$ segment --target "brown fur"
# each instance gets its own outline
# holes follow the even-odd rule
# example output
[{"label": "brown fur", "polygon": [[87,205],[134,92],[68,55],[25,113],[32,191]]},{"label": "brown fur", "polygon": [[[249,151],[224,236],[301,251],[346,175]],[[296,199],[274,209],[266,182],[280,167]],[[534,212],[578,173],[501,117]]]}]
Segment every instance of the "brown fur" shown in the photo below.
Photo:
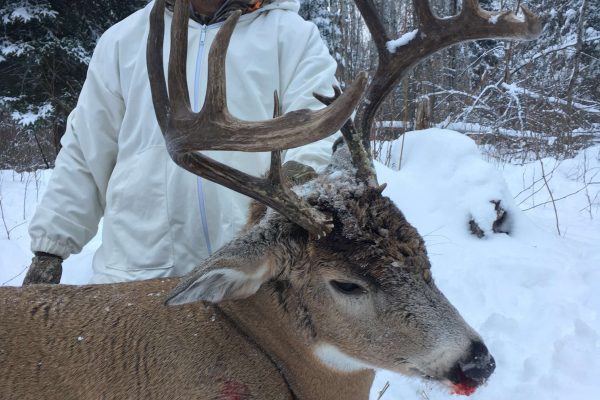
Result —
[{"label": "brown fur", "polygon": [[[82,286],[37,286],[21,288],[0,288],[0,306],[2,317],[0,327],[0,398],[7,400],[43,399],[48,400],[116,399],[288,399],[358,399],[367,397],[373,373],[336,374],[315,363],[314,357],[303,348],[289,328],[289,323],[263,292],[244,302],[229,302],[217,307],[202,303],[171,307],[164,306],[165,295],[175,286],[176,280],[168,279],[110,285]],[[285,364],[284,371],[274,361]],[[265,351],[267,340],[271,346]]]}]

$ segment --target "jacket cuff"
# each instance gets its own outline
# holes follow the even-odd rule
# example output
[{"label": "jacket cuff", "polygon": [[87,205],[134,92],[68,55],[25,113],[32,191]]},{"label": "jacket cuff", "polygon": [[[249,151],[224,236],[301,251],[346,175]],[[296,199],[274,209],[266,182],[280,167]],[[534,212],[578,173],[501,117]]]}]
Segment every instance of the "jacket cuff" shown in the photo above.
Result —
[{"label": "jacket cuff", "polygon": [[61,260],[62,262],[62,258],[61,257],[54,254],[52,254],[40,251],[35,251],[34,253],[35,257],[40,257],[53,258],[57,258]]},{"label": "jacket cuff", "polygon": [[39,251],[56,255],[64,259],[68,257],[72,254],[76,254],[80,252],[85,244],[94,236],[96,232],[82,225],[78,224],[48,208],[39,205],[29,225],[29,233],[31,240],[31,248],[32,252]]},{"label": "jacket cuff", "polygon": [[79,252],[66,242],[55,241],[48,238],[32,238],[31,245],[31,250],[33,253],[40,252],[47,253],[58,256],[64,260],[72,254]]}]

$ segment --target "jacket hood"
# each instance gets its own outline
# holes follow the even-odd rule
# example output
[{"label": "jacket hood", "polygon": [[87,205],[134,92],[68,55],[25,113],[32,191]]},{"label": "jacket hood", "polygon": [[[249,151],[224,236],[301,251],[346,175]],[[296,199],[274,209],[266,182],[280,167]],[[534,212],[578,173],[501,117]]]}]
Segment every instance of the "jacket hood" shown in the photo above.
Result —
[{"label": "jacket hood", "polygon": [[[257,10],[250,13],[255,15],[272,10],[283,10],[298,13],[300,6],[300,0],[264,0],[262,6]],[[224,20],[231,11],[240,8],[242,2],[236,2],[229,8],[227,8],[218,12],[216,16],[206,16],[196,15],[191,18],[202,24],[210,24]],[[175,0],[166,0],[167,9],[172,12]],[[151,2],[148,7],[150,7],[154,2]]]},{"label": "jacket hood", "polygon": [[277,9],[292,11],[298,13],[300,6],[299,0],[273,0],[269,1],[267,0],[261,8],[256,12],[262,12]]},{"label": "jacket hood", "polygon": [[[256,12],[261,12],[276,9],[286,10],[296,12],[298,12],[300,7],[300,0],[263,0],[263,6]],[[167,4],[172,6],[176,0],[166,0]]]}]

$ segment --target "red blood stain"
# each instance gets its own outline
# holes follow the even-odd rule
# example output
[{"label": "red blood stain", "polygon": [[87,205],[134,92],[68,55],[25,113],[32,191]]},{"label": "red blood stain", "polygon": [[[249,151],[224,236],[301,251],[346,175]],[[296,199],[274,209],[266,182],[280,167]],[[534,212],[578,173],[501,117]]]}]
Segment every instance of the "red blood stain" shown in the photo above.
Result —
[{"label": "red blood stain", "polygon": [[250,394],[248,389],[246,385],[238,382],[229,380],[225,380],[222,384],[221,392],[222,400],[242,400],[250,398]]},{"label": "red blood stain", "polygon": [[472,386],[469,386],[465,384],[461,383],[453,385],[453,390],[452,394],[469,396],[475,392],[477,388]]}]

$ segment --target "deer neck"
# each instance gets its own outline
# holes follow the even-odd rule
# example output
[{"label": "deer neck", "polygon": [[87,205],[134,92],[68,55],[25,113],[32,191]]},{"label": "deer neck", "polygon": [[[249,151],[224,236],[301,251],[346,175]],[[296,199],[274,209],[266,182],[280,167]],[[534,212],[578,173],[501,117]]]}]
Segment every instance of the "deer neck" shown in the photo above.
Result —
[{"label": "deer neck", "polygon": [[328,367],[317,358],[308,342],[296,329],[297,323],[293,320],[293,316],[286,313],[268,290],[261,289],[257,294],[245,300],[221,303],[218,307],[230,321],[248,340],[268,357],[278,369],[290,390],[292,398],[303,399],[337,400],[341,399],[356,400],[365,400],[369,398],[370,389],[374,376],[374,371],[366,369],[352,372],[343,372]]}]

